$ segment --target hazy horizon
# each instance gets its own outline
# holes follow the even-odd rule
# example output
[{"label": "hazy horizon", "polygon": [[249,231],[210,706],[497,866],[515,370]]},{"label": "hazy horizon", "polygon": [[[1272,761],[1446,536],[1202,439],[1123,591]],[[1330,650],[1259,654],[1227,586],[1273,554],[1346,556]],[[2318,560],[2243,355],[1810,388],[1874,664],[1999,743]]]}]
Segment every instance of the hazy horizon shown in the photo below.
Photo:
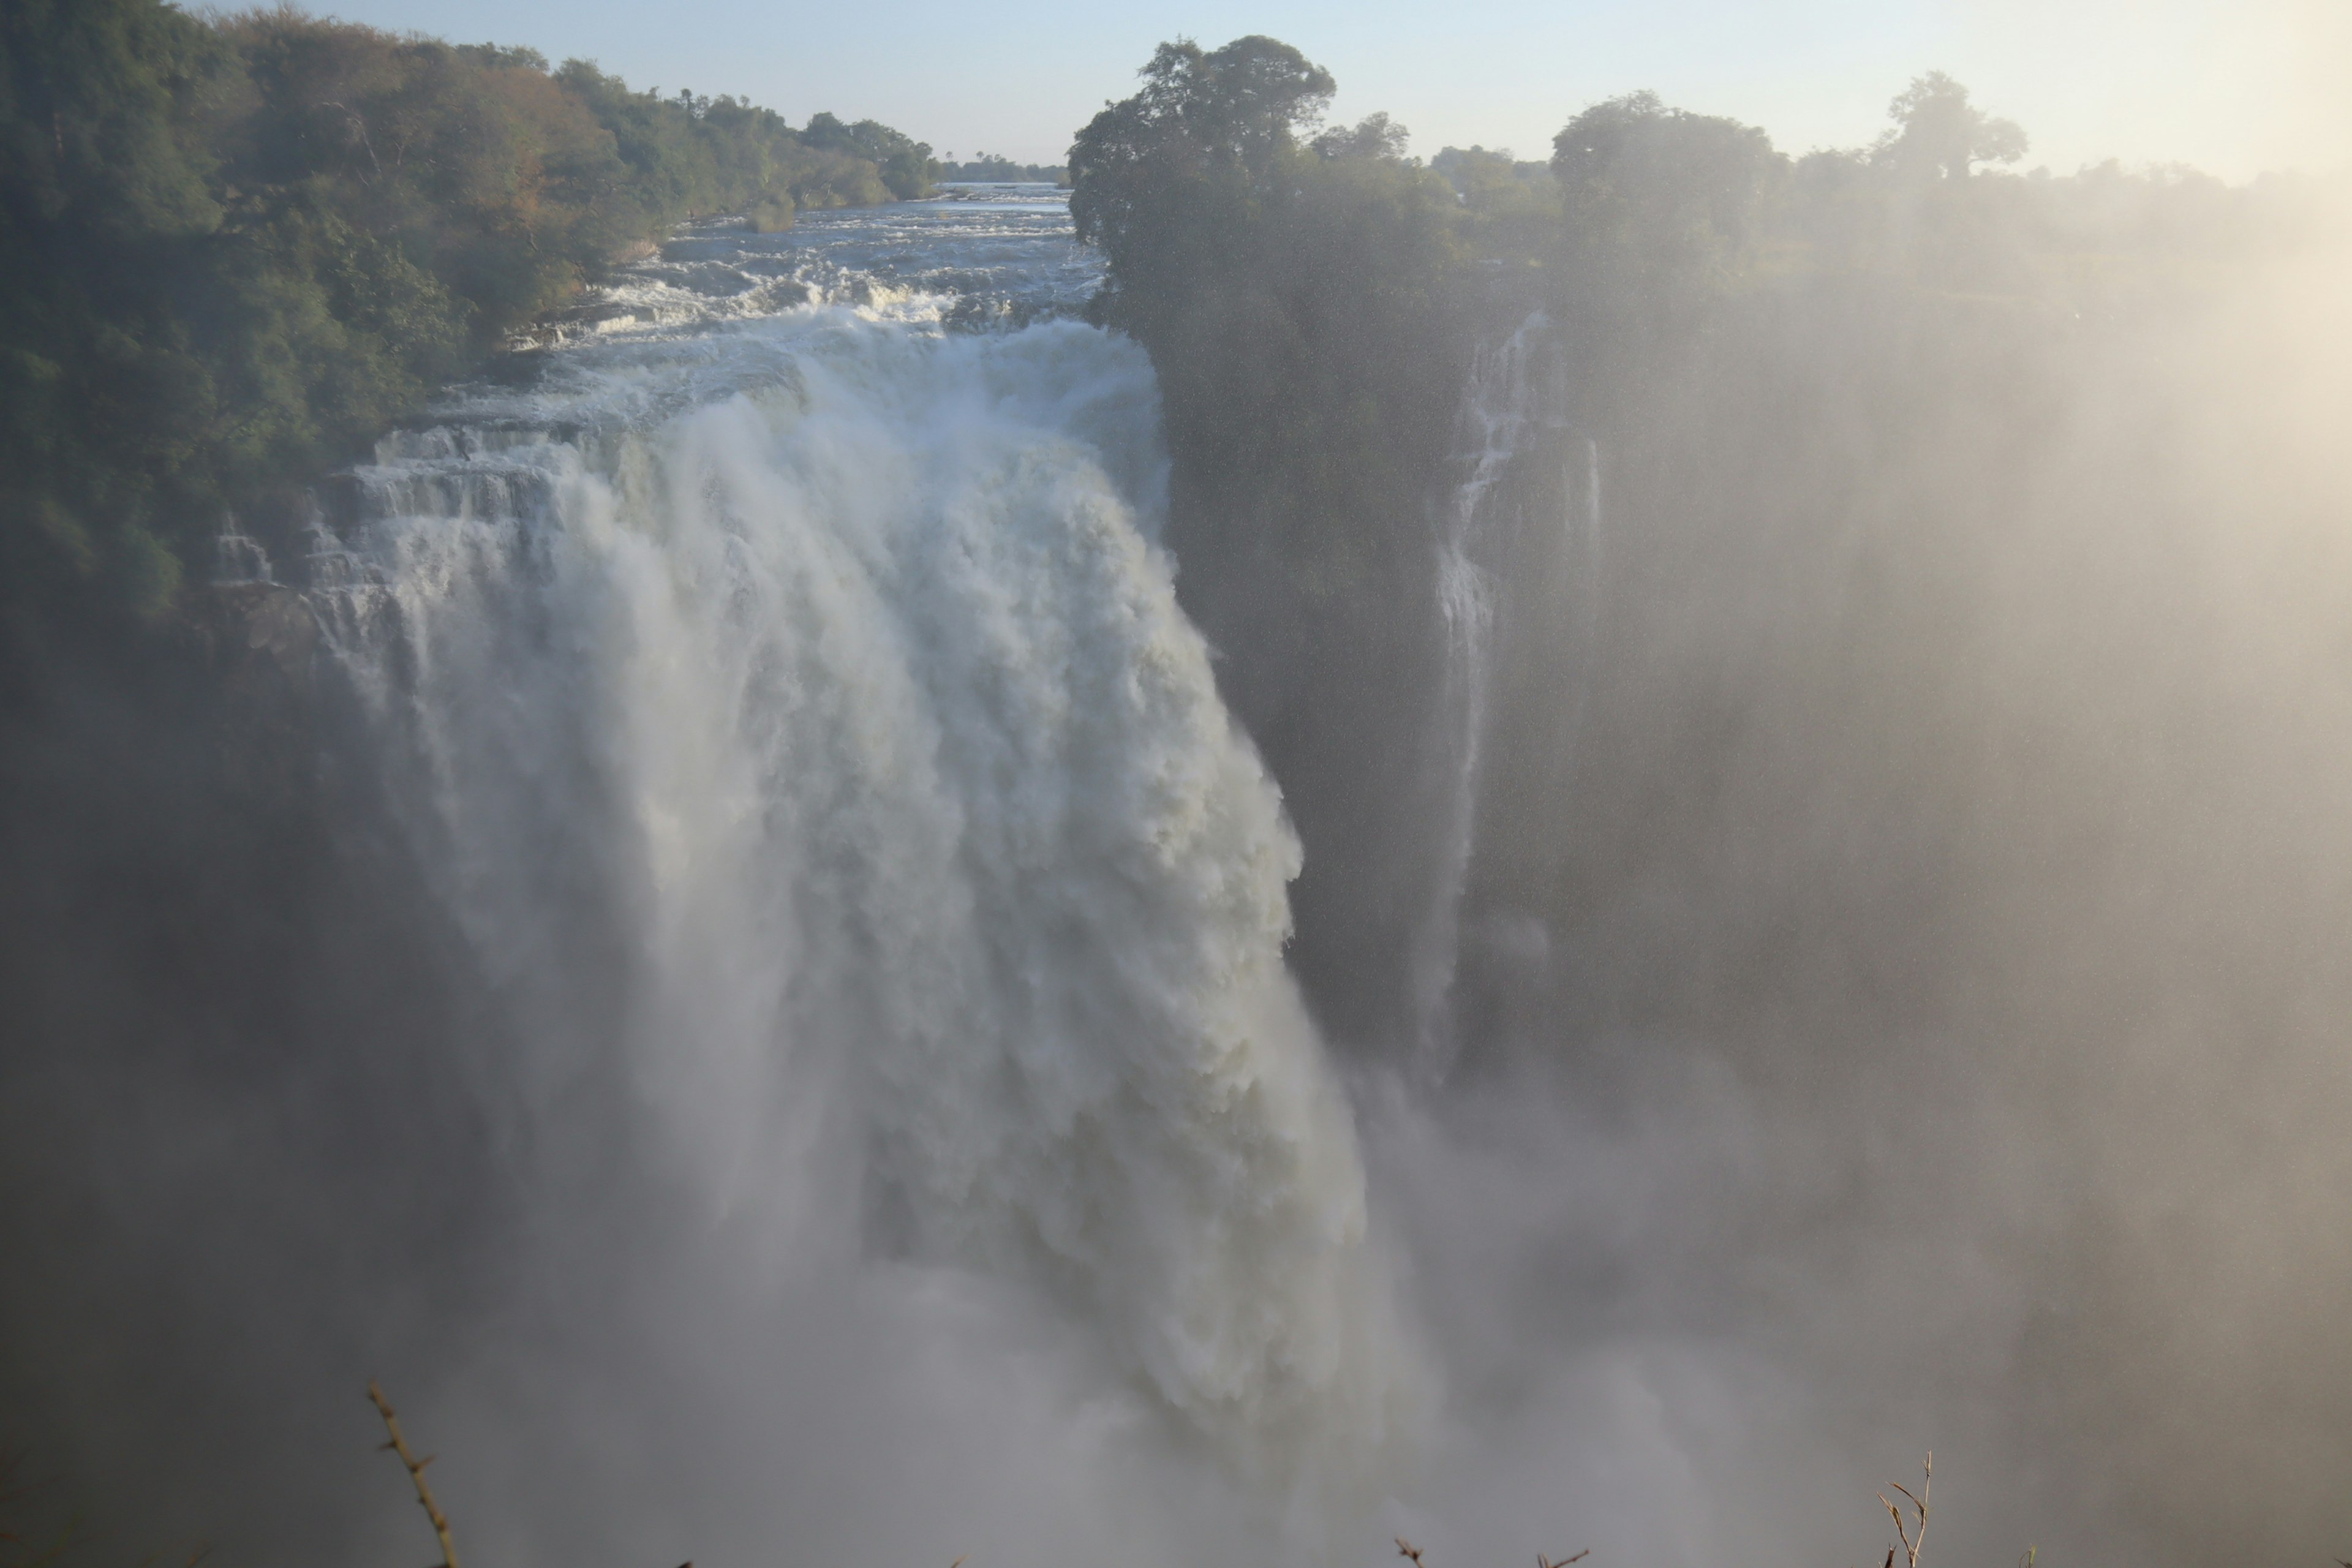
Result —
[{"label": "hazy horizon", "polygon": [[333,0],[312,10],[379,26],[539,48],[551,58],[591,58],[635,84],[749,97],[799,121],[818,110],[879,119],[962,159],[987,150],[1022,162],[1059,163],[1076,130],[1106,100],[1129,92],[1136,66],[1162,37],[1189,35],[1209,44],[1255,31],[1293,41],[1337,77],[1336,121],[1385,110],[1409,129],[1416,155],[1476,143],[1540,159],[1560,124],[1591,102],[1646,88],[1671,103],[1759,125],[1784,152],[1866,144],[1885,128],[1887,100],[1916,75],[1938,68],[1967,83],[1978,102],[2024,125],[2033,142],[2020,167],[2063,174],[2113,158],[2130,167],[2185,163],[2235,182],[2269,171],[2334,172],[2352,163],[2352,112],[2326,77],[2328,61],[2352,58],[2352,8],[2315,0],[2175,0],[2127,6],[2119,0],[1879,5],[1833,0],[1759,8],[1706,0],[1648,6],[1607,0],[1542,8],[1524,0],[1486,0],[1438,12],[1389,4],[1343,9],[1314,1],[1103,9],[1040,4],[997,10],[984,27],[940,5],[899,10],[885,38],[866,14],[788,13],[739,0],[678,0],[650,30],[641,8],[614,0]]}]

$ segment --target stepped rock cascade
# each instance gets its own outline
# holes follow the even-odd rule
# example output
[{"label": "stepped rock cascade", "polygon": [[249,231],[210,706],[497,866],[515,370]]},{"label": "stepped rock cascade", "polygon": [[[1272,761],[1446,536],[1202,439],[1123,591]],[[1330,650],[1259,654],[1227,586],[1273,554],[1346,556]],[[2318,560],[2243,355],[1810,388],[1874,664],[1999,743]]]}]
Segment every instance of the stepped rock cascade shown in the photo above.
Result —
[{"label": "stepped rock cascade", "polygon": [[791,1227],[814,1195],[851,1194],[866,1254],[962,1264],[1056,1300],[1117,1366],[1241,1471],[1270,1475],[1379,1446],[1398,1352],[1370,1244],[1351,1114],[1281,959],[1299,852],[1272,781],[1217,698],[1205,643],[1181,614],[1156,533],[1165,498],[1153,378],[1139,348],[1067,319],[974,332],[950,324],[1009,313],[864,275],[816,300],[756,310],[709,281],[683,289],[653,265],[615,292],[663,304],[556,353],[531,388],[467,392],[354,472],[312,596],[394,767],[408,830],[486,972],[530,1021],[530,1059],[488,1073],[525,1122],[524,1142],[647,1147],[708,1214]]}]

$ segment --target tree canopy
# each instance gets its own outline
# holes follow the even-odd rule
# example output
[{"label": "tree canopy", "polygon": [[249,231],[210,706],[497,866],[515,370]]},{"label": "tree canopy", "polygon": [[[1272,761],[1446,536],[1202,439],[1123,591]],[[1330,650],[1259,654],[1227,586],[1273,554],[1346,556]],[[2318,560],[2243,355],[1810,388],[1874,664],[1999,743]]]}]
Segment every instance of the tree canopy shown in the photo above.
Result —
[{"label": "tree canopy", "polygon": [[1762,131],[1730,120],[1667,107],[1654,92],[1643,91],[1594,104],[1575,117],[1555,137],[1551,168],[1561,192],[1567,242],[1580,264],[1610,283],[1657,291],[1688,289],[1720,273],[1749,241],[1768,190],[1786,164]]},{"label": "tree canopy", "polygon": [[1102,248],[1109,260],[1113,292],[1165,259],[1164,277],[1181,278],[1197,244],[1233,235],[1279,187],[1278,171],[1297,153],[1298,132],[1315,123],[1335,89],[1331,76],[1286,43],[1253,35],[1208,52],[1188,39],[1161,44],[1141,71],[1144,87],[1130,98],[1108,106],[1079,132],[1071,149],[1072,215],[1080,241]]},{"label": "tree canopy", "polygon": [[[1141,90],[1097,113],[1071,148],[1072,209],[1080,239],[1103,250],[1109,266],[1094,319],[1132,331],[1150,351],[1161,379],[1171,445],[1211,453],[1238,487],[1284,453],[1327,469],[1312,520],[1302,510],[1281,525],[1341,542],[1336,520],[1388,509],[1382,477],[1404,452],[1378,433],[1405,419],[1379,389],[1401,386],[1367,359],[1403,348],[1437,353],[1451,321],[1446,276],[1459,261],[1451,188],[1403,153],[1405,132],[1383,115],[1314,135],[1336,86],[1329,73],[1282,41],[1252,35],[1209,51],[1186,39],[1160,45],[1141,72]],[[1261,494],[1236,503],[1257,509],[1280,504]]]},{"label": "tree canopy", "polygon": [[2012,163],[2022,158],[2030,145],[2025,132],[2012,121],[1991,117],[1969,104],[1969,89],[1941,71],[1930,71],[1917,78],[1890,102],[1889,114],[1895,124],[1874,146],[1874,157],[1900,171],[1931,178],[1967,179],[1976,163]]},{"label": "tree canopy", "polygon": [[156,0],[14,0],[0,8],[0,279],[13,308],[0,325],[0,665],[20,663],[77,617],[161,614],[193,563],[206,562],[224,511],[290,517],[293,494],[517,327],[599,277],[616,257],[691,214],[740,211],[773,228],[802,209],[921,195],[932,178],[929,148],[884,126],[817,114],[804,129],[737,99],[644,93],[578,59],[551,71],[533,50],[450,44],[317,18],[289,7],[205,20]]}]

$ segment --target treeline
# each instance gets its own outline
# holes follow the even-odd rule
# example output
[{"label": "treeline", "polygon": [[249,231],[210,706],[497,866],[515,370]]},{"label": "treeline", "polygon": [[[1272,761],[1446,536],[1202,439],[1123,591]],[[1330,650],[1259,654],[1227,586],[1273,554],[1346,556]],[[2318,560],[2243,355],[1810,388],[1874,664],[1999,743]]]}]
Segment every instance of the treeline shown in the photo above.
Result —
[{"label": "treeline", "polygon": [[924,195],[933,177],[929,148],[882,125],[820,114],[797,130],[774,111],[732,99],[638,92],[584,60],[552,68],[536,52],[399,36],[279,9],[202,19],[157,0],[13,0],[0,14],[0,280],[11,306],[0,333],[0,658],[19,674],[69,627],[90,624],[103,640],[171,610],[191,573],[203,573],[227,510],[267,531],[305,484],[528,322],[690,214],[742,213],[764,229],[789,224],[795,211]]},{"label": "treeline", "polygon": [[937,180],[976,183],[1038,183],[1068,184],[1067,165],[1047,165],[1019,163],[1003,156],[983,152],[966,162],[943,162],[936,164]]}]

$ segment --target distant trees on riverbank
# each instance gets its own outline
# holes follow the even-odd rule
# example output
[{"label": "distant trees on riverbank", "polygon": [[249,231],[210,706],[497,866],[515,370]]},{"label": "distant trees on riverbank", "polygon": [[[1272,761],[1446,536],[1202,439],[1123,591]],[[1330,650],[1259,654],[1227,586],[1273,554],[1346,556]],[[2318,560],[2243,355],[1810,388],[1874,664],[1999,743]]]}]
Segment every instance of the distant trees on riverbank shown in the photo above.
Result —
[{"label": "distant trees on riverbank", "polygon": [[976,183],[1049,183],[1066,185],[1070,173],[1066,164],[1022,163],[998,154],[982,152],[965,162],[943,161],[935,164],[935,180]]},{"label": "distant trees on riverbank", "polygon": [[291,494],[526,322],[600,276],[613,260],[689,215],[741,211],[762,227],[782,226],[796,211],[919,196],[931,189],[930,149],[886,126],[820,114],[797,130],[774,111],[732,99],[637,91],[583,60],[552,68],[533,50],[455,45],[270,9],[206,20],[152,0],[29,0],[0,9],[0,288],[11,302],[0,332],[0,665],[21,666],[59,627],[90,617],[161,615],[192,565],[207,558],[224,510],[285,509]]}]

